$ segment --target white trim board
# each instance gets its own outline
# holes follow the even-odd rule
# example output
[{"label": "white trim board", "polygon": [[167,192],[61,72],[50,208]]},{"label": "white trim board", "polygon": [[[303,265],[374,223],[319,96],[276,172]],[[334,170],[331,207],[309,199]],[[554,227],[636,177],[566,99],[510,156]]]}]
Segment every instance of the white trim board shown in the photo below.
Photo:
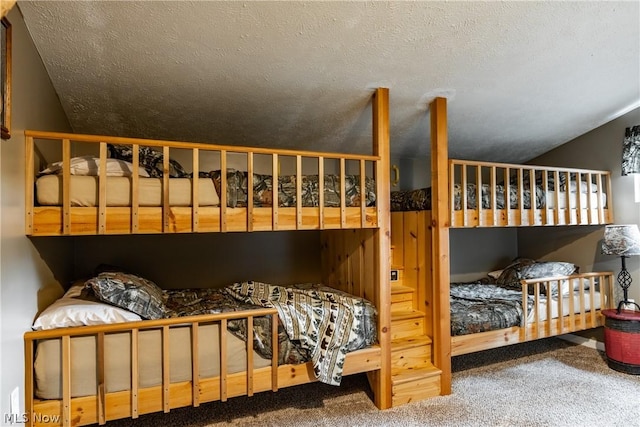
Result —
[{"label": "white trim board", "polygon": [[587,347],[596,349],[600,351],[605,351],[604,343],[596,340],[592,338],[587,338],[580,336],[572,334],[566,334],[564,335],[558,336],[558,338],[577,344],[586,346]]}]

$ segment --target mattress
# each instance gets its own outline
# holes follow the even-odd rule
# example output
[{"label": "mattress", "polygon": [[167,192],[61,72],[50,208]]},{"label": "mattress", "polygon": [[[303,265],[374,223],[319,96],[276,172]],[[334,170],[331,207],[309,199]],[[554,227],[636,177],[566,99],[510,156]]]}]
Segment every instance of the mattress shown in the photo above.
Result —
[{"label": "mattress", "polygon": [[[598,207],[605,207],[607,202],[606,193],[600,193],[600,203],[598,206],[598,193],[594,192],[590,193],[581,192],[583,193],[569,192],[569,198],[570,208],[577,208],[577,204],[578,194],[579,194],[580,207],[585,209],[589,206],[588,203],[591,202],[591,208],[594,209]],[[548,191],[546,195],[546,207],[550,209],[556,208],[556,200],[555,191]],[[566,192],[560,192],[559,199],[558,208],[563,209],[567,208]]]},{"label": "mattress", "polygon": [[[34,367],[35,385],[35,395],[42,399],[62,399],[61,346],[61,339],[50,339],[37,342]],[[105,336],[105,384],[107,393],[131,389],[131,334],[127,332],[109,334]],[[96,337],[71,337],[71,397],[95,395],[97,390],[96,377]],[[162,384],[162,330],[157,330],[139,331],[139,384],[141,388],[156,386]],[[170,360],[170,382],[190,381],[192,372],[191,358],[191,326],[170,328],[169,336]],[[200,379],[219,376],[220,360],[218,351],[219,335],[219,324],[208,324],[199,326],[198,334],[199,338],[198,349]],[[246,371],[246,343],[227,331],[227,373]],[[270,366],[272,361],[262,358],[254,350],[254,368]]]},{"label": "mattress", "polygon": [[[551,318],[554,319],[559,317],[558,303],[557,299],[553,299],[550,301],[545,298],[541,298],[538,307],[538,311],[539,321],[545,321],[547,318],[547,305],[551,303]],[[562,300],[562,316],[566,316],[570,314],[570,299],[573,298],[574,310],[574,314],[580,314],[580,297],[578,293],[571,296],[564,296]],[[584,293],[585,308],[584,306],[585,313],[593,308],[597,310],[601,308],[601,296],[599,292],[594,292],[594,300],[592,305],[591,294],[587,289]],[[535,310],[530,310],[527,315],[527,323],[535,323]]]},{"label": "mattress", "polygon": [[[71,175],[70,190],[71,206],[89,207],[98,206],[99,185],[97,176],[87,176]],[[44,206],[61,206],[63,200],[61,175],[43,175],[36,180],[36,195],[38,204]],[[131,178],[110,176],[106,181],[106,206],[131,206]],[[162,206],[162,178],[145,178],[141,177],[138,182],[139,192],[139,206],[147,207]],[[169,183],[169,205],[174,206],[192,206],[192,180],[188,178],[170,178]],[[198,182],[198,196],[199,206],[219,206],[219,199],[212,180],[208,178],[200,178]]]}]

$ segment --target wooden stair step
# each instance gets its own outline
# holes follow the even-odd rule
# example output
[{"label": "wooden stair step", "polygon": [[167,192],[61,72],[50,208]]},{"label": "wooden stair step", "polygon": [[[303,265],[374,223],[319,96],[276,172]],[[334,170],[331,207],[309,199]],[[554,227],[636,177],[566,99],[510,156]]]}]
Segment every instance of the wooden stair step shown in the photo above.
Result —
[{"label": "wooden stair step", "polygon": [[406,311],[396,312],[398,313],[393,313],[392,318],[392,322],[395,321],[406,320],[420,318],[424,318],[424,313],[420,311],[416,310],[404,310]]},{"label": "wooden stair step", "polygon": [[415,347],[430,346],[432,343],[432,339],[427,336],[418,336],[414,337],[410,337],[406,338],[398,339],[391,341],[391,348],[392,352],[399,351],[405,351]]},{"label": "wooden stair step", "polygon": [[391,311],[391,340],[395,340],[421,336],[425,335],[426,328],[425,327],[425,317],[424,313],[416,310],[404,310],[400,311]]},{"label": "wooden stair step", "polygon": [[392,375],[392,382],[393,386],[400,385],[411,382],[414,382],[418,380],[429,378],[439,378],[442,372],[440,369],[432,365],[418,369],[407,370],[398,374]]},{"label": "wooden stair step", "polygon": [[438,396],[440,395],[441,387],[441,373],[440,369],[433,367],[425,368],[392,376],[392,407],[397,407],[411,402],[415,402]]},{"label": "wooden stair step", "polygon": [[430,337],[426,336],[411,337],[395,340],[391,342],[391,358],[392,374],[400,373],[405,370],[412,370],[430,366],[432,363],[432,341]]}]

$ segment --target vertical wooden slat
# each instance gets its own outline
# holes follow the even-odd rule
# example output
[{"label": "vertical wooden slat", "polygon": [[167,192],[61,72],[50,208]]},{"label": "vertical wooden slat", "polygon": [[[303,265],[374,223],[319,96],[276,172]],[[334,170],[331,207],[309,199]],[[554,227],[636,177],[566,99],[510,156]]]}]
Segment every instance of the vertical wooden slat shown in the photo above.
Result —
[{"label": "vertical wooden slat", "polygon": [[504,172],[504,197],[505,221],[502,223],[508,225],[511,217],[510,210],[511,212],[510,199],[510,190],[511,186],[510,179],[510,168],[505,167]]},{"label": "vertical wooden slat", "polygon": [[589,290],[590,296],[590,311],[589,309],[590,317],[590,321],[592,326],[596,326],[596,316],[597,312],[595,306],[595,286],[592,282]]},{"label": "vertical wooden slat", "polygon": [[227,150],[220,150],[220,166],[221,170],[220,175],[220,218],[220,232],[227,232],[227,207],[228,203],[227,198]]},{"label": "vertical wooden slat", "polygon": [[104,234],[107,232],[106,225],[106,218],[107,180],[106,168],[107,158],[107,142],[100,142],[100,156],[99,165],[100,163],[99,179],[99,234]]},{"label": "vertical wooden slat", "polygon": [[610,173],[606,173],[606,191],[607,199],[608,213],[608,217],[604,219],[603,223],[613,222],[613,216],[612,212],[613,206],[613,199],[611,177]]},{"label": "vertical wooden slat", "polygon": [[302,228],[302,222],[303,218],[302,213],[302,159],[301,155],[297,155],[296,158],[296,229]]},{"label": "vertical wooden slat", "polygon": [[324,157],[320,156],[318,159],[318,185],[319,197],[318,201],[319,215],[319,229],[322,230],[325,228],[324,201],[324,190],[325,186],[324,171]]},{"label": "vertical wooden slat", "polygon": [[548,182],[548,170],[541,170],[542,178],[542,183],[544,202],[543,212],[542,225],[549,225],[550,212],[549,208],[549,204],[547,201],[547,197],[549,189]]},{"label": "vertical wooden slat", "polygon": [[535,170],[533,169],[529,169],[529,181],[530,199],[529,220],[528,225],[532,227],[535,223],[536,214],[537,210],[537,200]]},{"label": "vertical wooden slat", "polygon": [[523,219],[525,217],[524,200],[524,188],[523,169],[518,167],[517,172],[517,188],[518,208],[520,213],[520,217],[519,222],[510,225],[522,225]]},{"label": "vertical wooden slat", "polygon": [[[552,299],[549,293],[550,292],[547,292],[546,299],[546,308],[547,312],[546,321],[547,328],[546,329],[546,336],[550,336],[552,334],[552,330],[551,329],[553,316],[552,315]],[[548,286],[547,284],[547,288],[548,290]]]},{"label": "vertical wooden slat", "polygon": [[[455,192],[455,182],[456,163],[450,160],[449,163],[449,192],[452,196],[452,199],[454,198]],[[449,208],[450,220],[450,225],[455,226],[459,225],[456,220],[455,211],[455,205],[453,200],[452,200],[450,204]],[[464,204],[464,199],[461,200],[461,205],[463,220],[463,226],[467,225],[466,224],[466,207]]]},{"label": "vertical wooden slat", "polygon": [[556,170],[554,173],[554,185],[555,189],[554,196],[554,201],[555,205],[554,214],[555,225],[559,225],[560,223],[560,173]]},{"label": "vertical wooden slat", "polygon": [[200,403],[200,384],[199,379],[200,379],[199,356],[199,323],[194,321],[191,325],[191,336],[192,342],[191,350],[192,358],[192,399],[194,407],[198,407]]},{"label": "vertical wooden slat", "polygon": [[[271,370],[272,374],[271,378],[272,384],[272,391],[278,391],[278,368],[279,350],[278,345],[272,345],[272,359]],[[278,317],[275,313],[271,315],[272,322],[271,323],[271,343],[279,343],[278,334]]]},{"label": "vertical wooden slat", "polygon": [[[481,167],[478,165],[476,165],[476,215],[478,219],[478,226],[482,227],[486,224],[484,222],[483,208],[482,187],[482,182]],[[462,189],[462,191],[466,191],[466,189]],[[433,206],[433,199],[432,204]]]},{"label": "vertical wooden slat", "polygon": [[25,387],[24,391],[25,405],[25,412],[27,415],[27,419],[25,423],[26,427],[31,427],[34,414],[34,375],[33,377],[34,369],[34,344],[33,340],[25,338],[24,344],[25,376]]},{"label": "vertical wooden slat", "polygon": [[586,189],[587,198],[586,203],[587,201],[587,224],[589,225],[593,224],[592,205],[592,186],[593,186],[592,182],[593,176],[590,172],[586,174],[587,178]]},{"label": "vertical wooden slat", "polygon": [[272,191],[273,195],[272,202],[272,230],[278,230],[279,214],[279,169],[278,154],[274,153],[272,156]]},{"label": "vertical wooden slat", "polygon": [[[582,289],[582,279],[572,278],[574,279],[568,279],[568,292],[569,298],[568,297],[569,310],[569,330],[571,331],[576,330],[575,307],[575,293],[574,289],[576,284],[578,284],[579,294],[579,299],[582,298],[580,292]],[[563,296],[562,284],[559,279],[557,285],[558,287],[559,297]]]},{"label": "vertical wooden slat", "polygon": [[163,171],[162,190],[163,198],[162,196],[163,204],[163,232],[166,233],[170,231],[170,213],[169,178],[170,178],[169,171],[170,171],[169,166],[169,152],[170,150],[168,146],[163,146]]},{"label": "vertical wooden slat", "polygon": [[133,167],[132,174],[131,197],[132,204],[131,205],[131,229],[134,234],[139,231],[139,144],[132,144],[132,163]]},{"label": "vertical wooden slat", "polygon": [[540,283],[536,282],[534,285],[534,311],[535,333],[535,338],[538,338],[540,334],[540,315],[539,311],[540,303]]},{"label": "vertical wooden slat", "polygon": [[[521,281],[521,291],[522,299],[521,304],[523,312],[522,317],[522,323],[524,327],[520,327],[520,340],[525,342],[526,338],[527,328],[526,326],[529,313],[528,312],[528,285],[525,281]],[[534,311],[536,308],[534,306]]]},{"label": "vertical wooden slat", "polygon": [[341,228],[346,228],[346,194],[345,196],[346,181],[345,176],[346,172],[345,159],[341,157],[339,161],[340,173],[340,210]]},{"label": "vertical wooden slat", "polygon": [[468,190],[467,192],[468,184],[468,178],[467,174],[468,168],[466,164],[461,164],[461,185],[460,189],[462,200],[461,209],[462,207],[464,218],[463,223],[464,227],[469,226],[468,208],[469,210],[468,201]]},{"label": "vertical wooden slat", "polygon": [[572,217],[571,197],[570,184],[570,175],[569,171],[564,173],[565,177],[566,186],[565,190],[566,210],[565,209],[566,225],[573,224]]},{"label": "vertical wooden slat", "polygon": [[104,342],[105,334],[101,332],[97,334],[97,344],[96,348],[97,352],[96,366],[97,372],[97,402],[98,422],[100,426],[106,424],[106,396],[105,373],[105,351]]},{"label": "vertical wooden slat", "polygon": [[[602,184],[602,175],[597,173],[596,180],[597,196],[598,222],[600,224],[605,224],[604,211],[604,206],[602,196],[603,187]],[[611,192],[607,192],[607,205],[611,206],[609,198]]]},{"label": "vertical wooden slat", "polygon": [[491,201],[490,205],[492,222],[492,226],[497,226],[496,207],[496,199],[497,195],[496,188],[496,167],[491,165],[490,170],[490,193]]},{"label": "vertical wooden slat", "polygon": [[438,97],[430,103],[431,135],[431,168],[432,202],[431,220],[432,226],[432,283],[434,287],[434,303],[433,314],[434,334],[433,338],[434,360],[434,365],[441,369],[441,395],[451,394],[451,363],[450,310],[449,305],[450,283],[449,228],[447,221],[447,211],[449,204],[449,196],[447,184],[448,137],[447,124],[447,99]]},{"label": "vertical wooden slat", "polygon": [[254,155],[252,151],[247,154],[247,173],[248,185],[247,194],[247,231],[253,231],[254,217],[254,184],[253,180],[254,170]]},{"label": "vertical wooden slat", "polygon": [[63,235],[70,235],[70,223],[71,219],[70,214],[70,185],[71,175],[70,171],[71,147],[69,139],[64,139],[62,143],[62,151],[63,173],[62,178],[63,210],[62,208],[63,216]]},{"label": "vertical wooden slat", "polygon": [[169,326],[165,324],[162,328],[162,348],[163,354],[162,358],[163,392],[163,411],[167,414],[170,410],[170,363],[169,330]]},{"label": "vertical wooden slat", "polygon": [[366,213],[365,215],[366,209],[367,192],[366,183],[366,164],[364,159],[360,159],[360,205],[361,227],[365,229],[366,223]]},{"label": "vertical wooden slat", "polygon": [[71,426],[71,343],[70,336],[64,335],[62,338],[62,393],[63,397],[62,416],[62,425],[65,427]]},{"label": "vertical wooden slat", "polygon": [[582,174],[580,172],[576,172],[576,215],[577,225],[582,224],[582,219],[583,215],[582,210],[583,207],[581,197],[581,178]]},{"label": "vertical wooden slat", "polygon": [[139,350],[138,329],[134,328],[131,332],[131,403],[131,415],[133,419],[138,418],[139,414],[138,406],[139,388]]},{"label": "vertical wooden slat", "polygon": [[227,319],[223,318],[220,322],[220,390],[220,400],[224,402],[227,400],[227,368],[228,364],[227,359],[228,355],[227,348]]},{"label": "vertical wooden slat", "polygon": [[199,224],[199,151],[196,147],[192,151],[192,232],[198,232]]},{"label": "vertical wooden slat", "polygon": [[253,326],[254,322],[253,320],[253,316],[248,316],[247,321],[247,340],[246,344],[247,350],[247,365],[246,369],[247,373],[247,396],[253,396],[254,392],[253,387],[253,382],[254,378],[253,373],[254,365],[253,336],[254,332],[253,331],[254,327]]},{"label": "vertical wooden slat", "polygon": [[34,195],[34,184],[35,180],[34,167],[34,142],[33,137],[27,136],[25,139],[25,230],[27,235],[31,235],[33,231],[33,208],[35,204]]}]

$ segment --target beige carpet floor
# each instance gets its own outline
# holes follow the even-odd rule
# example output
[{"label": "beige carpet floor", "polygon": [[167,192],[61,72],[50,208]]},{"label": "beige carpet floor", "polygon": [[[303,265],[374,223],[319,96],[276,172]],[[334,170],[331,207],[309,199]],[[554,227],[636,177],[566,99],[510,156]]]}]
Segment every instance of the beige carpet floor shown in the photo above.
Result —
[{"label": "beige carpet floor", "polygon": [[109,427],[137,426],[142,427],[174,426],[201,427],[230,425],[245,426],[512,426],[640,426],[640,377],[611,370],[606,363],[605,355],[594,349],[553,338],[453,358],[453,394],[408,404],[381,412],[372,404],[369,386],[364,375],[345,377],[340,388],[317,383],[283,389],[275,393],[261,393],[250,398],[245,397],[233,398],[226,402],[212,402],[196,408],[175,409],[168,414],[147,414],[136,420],[120,420],[107,423]]}]

